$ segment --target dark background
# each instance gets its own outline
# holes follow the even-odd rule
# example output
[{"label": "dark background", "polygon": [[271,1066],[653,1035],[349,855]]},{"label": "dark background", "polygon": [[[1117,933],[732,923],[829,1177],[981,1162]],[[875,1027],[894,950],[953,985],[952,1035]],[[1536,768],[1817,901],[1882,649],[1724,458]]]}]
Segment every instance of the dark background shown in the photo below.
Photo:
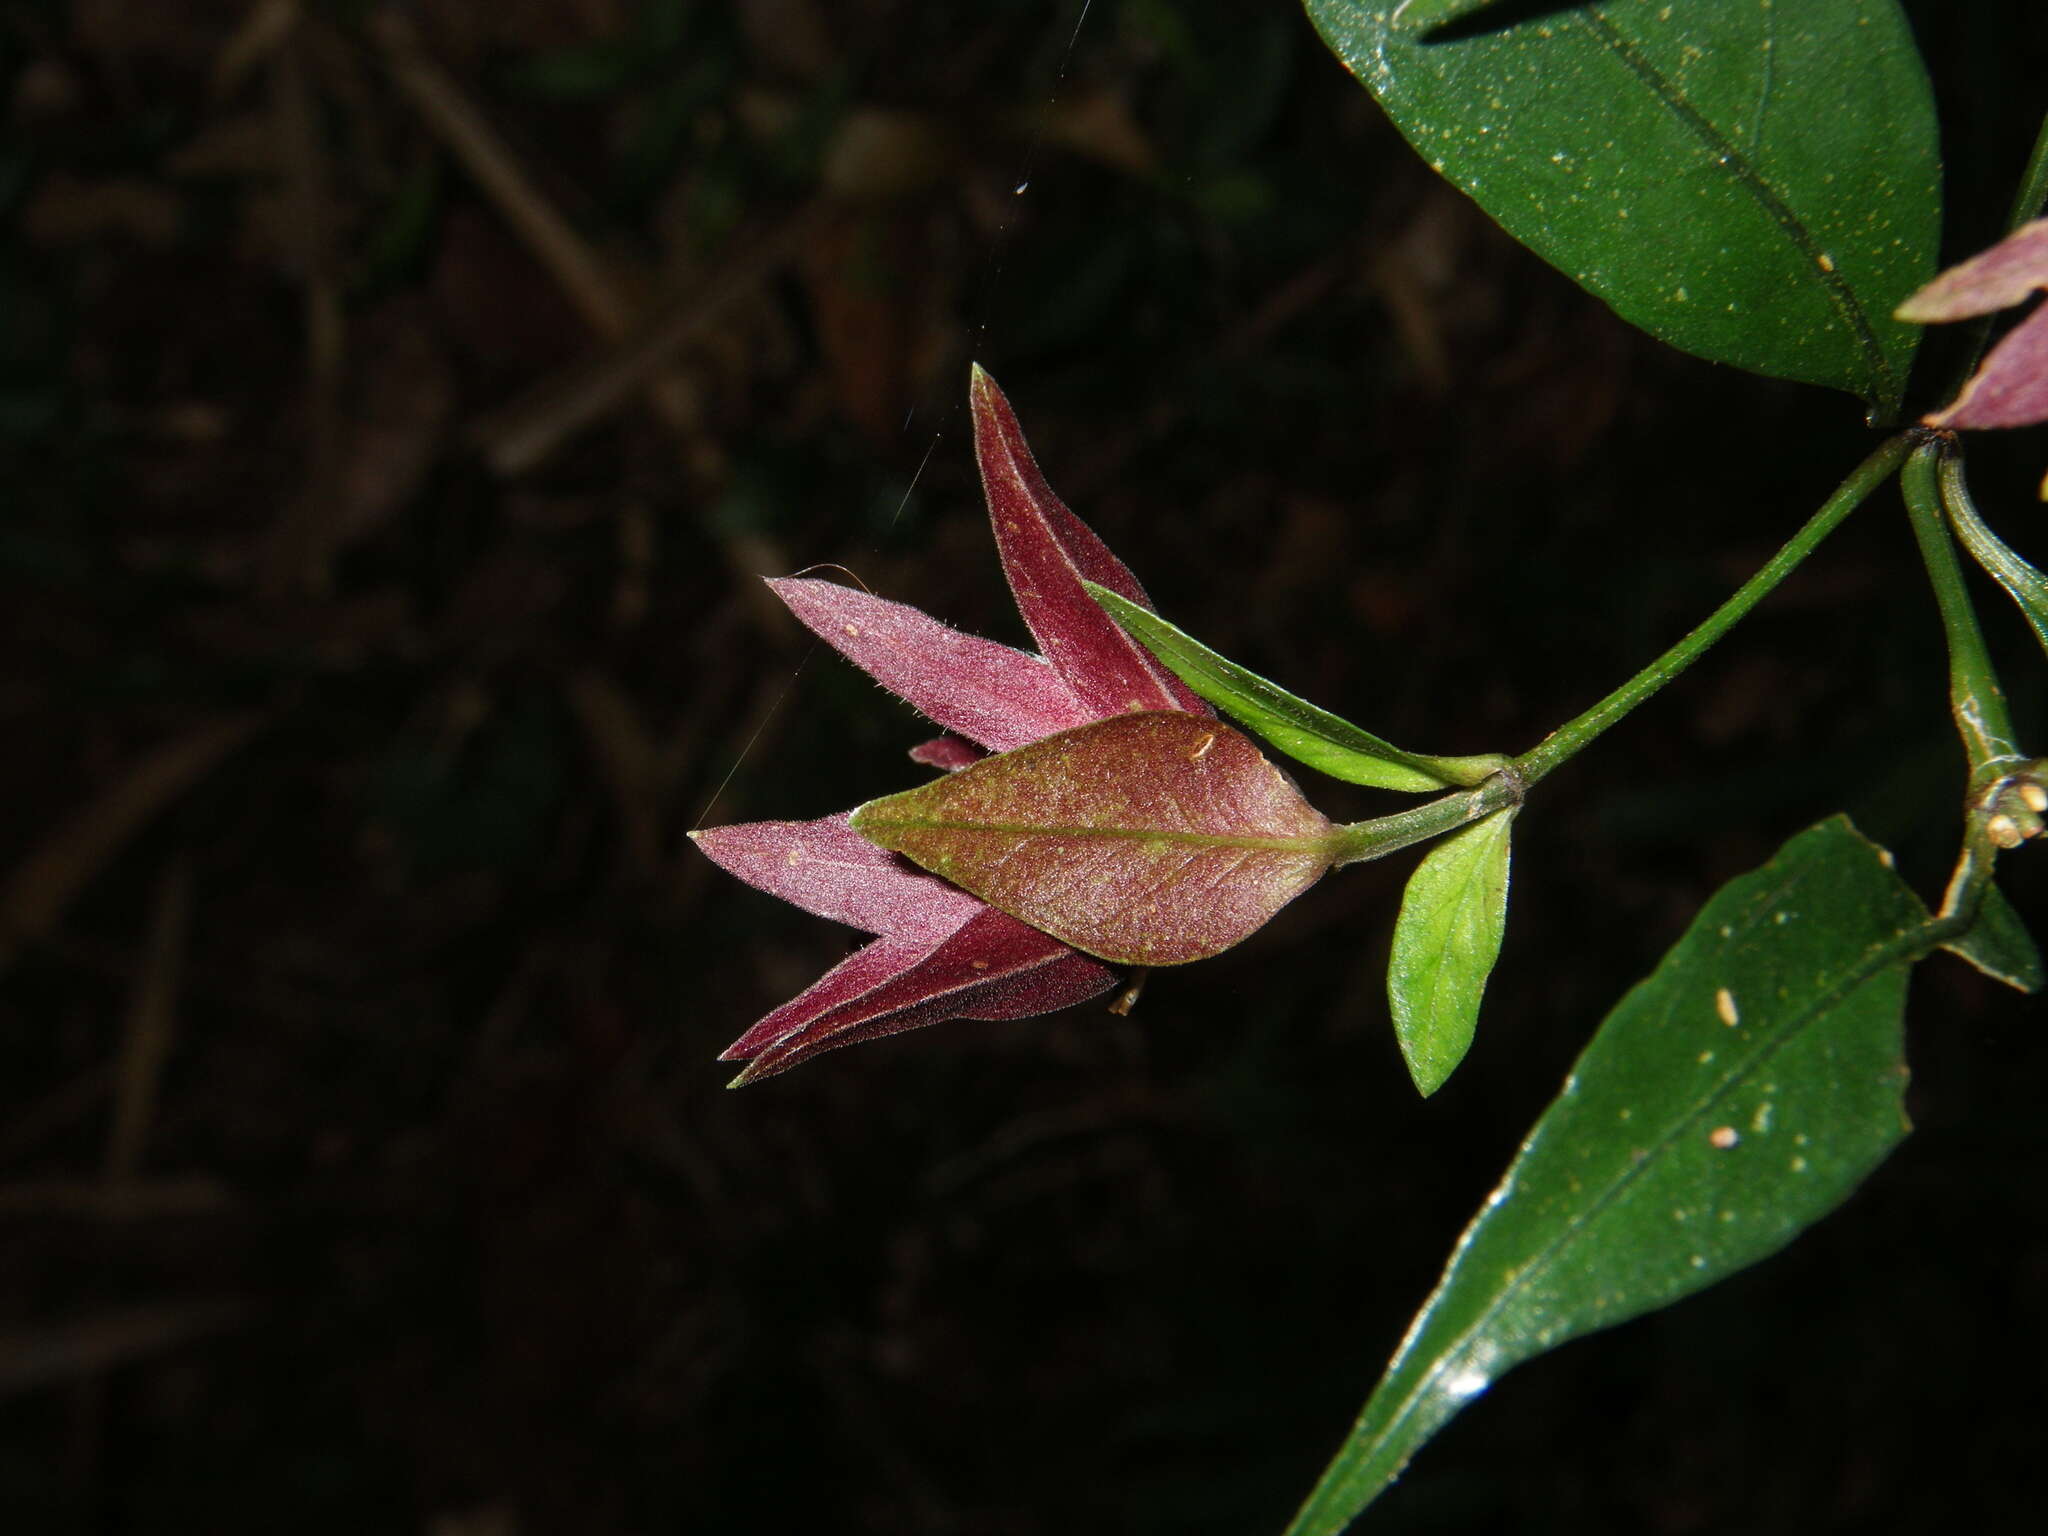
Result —
[{"label": "dark background", "polygon": [[[1854,402],[1694,362],[1629,331],[1430,176],[1286,0],[1096,0],[1085,21],[1052,0],[440,0],[423,6],[18,0],[1,6],[0,518],[0,1518],[10,1532],[1273,1532],[1339,1439],[1455,1238],[1601,1015],[1717,886],[1819,816],[1846,807],[1933,891],[1954,841],[1959,781],[1933,607],[1889,491],[1697,670],[1547,785],[1520,825],[1511,929],[1473,1056],[1436,1100],[1417,1102],[1389,1037],[1381,974],[1406,858],[1336,876],[1234,953],[1154,980],[1136,1012],[941,1027],[835,1055],[736,1095],[717,1050],[844,953],[852,936],[720,877],[681,836],[696,823],[819,815],[914,781],[919,722],[797,629],[753,580],[828,560],[963,627],[1018,642],[975,486],[963,401],[970,356],[1009,390],[1052,481],[1204,639],[1398,741],[1437,752],[1521,749],[1655,654],[1767,556],[1869,446]],[[1788,1253],[1687,1304],[1526,1367],[1430,1446],[1367,1529],[1814,1532],[2028,1525],[2048,1411],[2040,1010],[1943,957],[1913,982],[1914,1137],[1851,1203]],[[2048,48],[2032,4],[1922,7],[1951,166],[1950,254],[1993,236],[2041,109]],[[2019,547],[2041,558],[2040,433],[1973,449],[1980,499]],[[2038,744],[2043,657],[1988,586],[1986,618]],[[652,333],[673,344],[612,398],[592,382]],[[1318,781],[1317,803],[1348,818],[1382,802]],[[495,187],[457,131],[472,117],[495,141]],[[2048,890],[2022,853],[2010,889],[2038,915]]]}]

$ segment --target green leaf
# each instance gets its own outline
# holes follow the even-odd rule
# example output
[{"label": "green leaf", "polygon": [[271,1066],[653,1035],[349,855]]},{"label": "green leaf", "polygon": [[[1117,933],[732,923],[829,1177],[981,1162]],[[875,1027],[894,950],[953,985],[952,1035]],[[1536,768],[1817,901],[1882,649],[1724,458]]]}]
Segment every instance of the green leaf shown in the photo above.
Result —
[{"label": "green leaf", "polygon": [[2048,576],[2010,549],[1982,520],[1971,498],[1962,490],[1959,478],[1943,477],[1943,502],[1957,536],[1980,566],[2011,595],[2046,651],[2048,648]]},{"label": "green leaf", "polygon": [[1467,1232],[1352,1433],[1293,1524],[1293,1536],[1332,1536],[1373,1500],[1438,1428],[1507,1370],[1570,1339],[1670,1303],[1774,1252],[1841,1202],[1905,1134],[1902,1012],[1908,966],[1924,939],[1925,911],[1879,850],[1838,817],[1793,838],[1770,863],[1719,890],[1654,972],[1615,1007]]},{"label": "green leaf", "polygon": [[1967,961],[1980,971],[2024,993],[2035,993],[2048,979],[2039,950],[2019,915],[1995,885],[1988,887],[1974,925],[1961,936],[1941,946]]},{"label": "green leaf", "polygon": [[1499,756],[1436,758],[1405,752],[1221,656],[1155,613],[1096,583],[1083,581],[1087,592],[1132,636],[1194,692],[1291,757],[1343,781],[1388,789],[1419,792],[1477,785],[1506,762]]},{"label": "green leaf", "polygon": [[1393,10],[1392,20],[1408,34],[1419,36],[1430,32],[1442,25],[1477,15],[1499,4],[1501,0],[1403,0]]},{"label": "green leaf", "polygon": [[1336,856],[1334,828],[1248,738],[1220,721],[1176,710],[1125,714],[1062,732],[980,761],[913,790],[866,803],[850,817],[854,830],[1075,948],[1118,963],[1165,966],[1205,958],[1241,941],[1325,873]]},{"label": "green leaf", "polygon": [[1395,930],[1388,974],[1388,991],[1396,1035],[1415,1085],[1424,1097],[1435,1093],[1464,1057],[1473,1039],[1480,1003],[1503,938],[1509,881],[1511,806],[1434,844],[1407,884]]},{"label": "green leaf", "polygon": [[1418,41],[1394,0],[1304,0],[1319,31],[1422,155],[1516,237],[1650,334],[1695,354],[1760,372],[1854,391],[1887,417],[1895,411],[1918,334],[1891,312],[1932,273],[1939,231],[1939,154],[1930,84],[1896,0],[1621,0],[1557,9],[1456,41]]}]

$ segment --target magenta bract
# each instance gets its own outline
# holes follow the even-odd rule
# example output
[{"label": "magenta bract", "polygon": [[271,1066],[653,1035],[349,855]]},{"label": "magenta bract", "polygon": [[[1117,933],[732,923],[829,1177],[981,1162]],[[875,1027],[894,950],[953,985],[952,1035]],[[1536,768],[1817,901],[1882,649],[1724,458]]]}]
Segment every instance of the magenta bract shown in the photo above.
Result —
[{"label": "magenta bract", "polygon": [[[2036,291],[2048,290],[2048,219],[2025,224],[1999,243],[1937,276],[1898,308],[1898,318],[1920,322],[1947,322],[1991,313],[2018,304]],[[1953,402],[1923,419],[1928,426],[1956,429],[2011,428],[2048,421],[2048,305],[2036,309],[1993,348]]]},{"label": "magenta bract", "polygon": [[1106,967],[936,877],[917,871],[853,831],[842,814],[810,822],[768,822],[718,828],[693,834],[698,846],[731,874],[816,914],[880,936],[793,999],[767,1015],[723,1054],[724,1060],[751,1060],[734,1087],[781,1071],[825,1050],[953,1018],[996,1020],[1053,1011],[1109,989],[1115,975]]},{"label": "magenta bract", "polygon": [[1025,621],[1047,658],[1098,718],[1136,710],[1179,710],[1208,715],[1209,707],[1117,625],[1081,586],[1083,577],[1149,609],[1154,607],[1126,566],[1052,493],[1027,445],[1011,407],[992,379],[977,366],[972,372],[971,397],[978,462],[1006,577]]},{"label": "magenta bract", "polygon": [[[948,771],[1129,710],[1211,712],[1086,596],[1083,577],[1150,606],[1131,573],[1047,487],[1002,393],[977,367],[971,392],[977,453],[1007,578],[1043,657],[961,633],[918,610],[830,582],[803,577],[768,583],[802,623],[948,732],[911,749],[914,760]],[[735,1086],[781,1071],[825,1050],[949,1019],[1006,1019],[1053,1011],[1107,991],[1116,978],[1110,967],[859,836],[843,814],[808,822],[764,822],[692,833],[702,851],[740,879],[810,911],[878,936],[795,998],[769,1014],[730,1047],[724,1058],[750,1061]]]},{"label": "magenta bract", "polygon": [[2036,291],[2048,287],[2048,220],[2037,220],[2024,225],[1987,250],[1939,274],[1898,307],[1897,318],[1921,323],[1953,321],[1985,314],[2015,305]]},{"label": "magenta bract", "polygon": [[1040,657],[952,629],[918,609],[816,578],[769,579],[768,585],[803,623],[876,679],[936,723],[990,751],[1002,751],[1097,718],[1052,666]]},{"label": "magenta bract", "polygon": [[1949,407],[1925,417],[1927,425],[1960,430],[2023,427],[2048,421],[2048,306],[2038,308],[1998,342]]}]

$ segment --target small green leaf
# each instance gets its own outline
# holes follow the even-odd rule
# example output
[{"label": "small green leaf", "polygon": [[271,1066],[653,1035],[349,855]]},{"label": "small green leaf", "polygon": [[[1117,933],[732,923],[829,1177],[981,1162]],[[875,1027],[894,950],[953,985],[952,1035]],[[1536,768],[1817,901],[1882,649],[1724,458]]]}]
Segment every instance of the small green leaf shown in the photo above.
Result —
[{"label": "small green leaf", "polygon": [[1975,923],[1965,934],[1941,946],[1971,964],[1980,971],[2026,994],[2039,990],[2046,979],[2042,956],[2018,913],[1995,885],[1988,887]]},{"label": "small green leaf", "polygon": [[1416,1087],[1425,1097],[1434,1093],[1462,1060],[1473,1039],[1481,999],[1502,942],[1509,884],[1510,828],[1516,808],[1508,808],[1448,836],[1432,847],[1407,884],[1395,930],[1388,974],[1389,999],[1397,1038]]},{"label": "small green leaf", "polygon": [[1980,566],[2011,595],[2043,646],[2048,651],[2048,577],[2011,549],[1985,525],[1960,481],[1959,466],[1952,462],[1944,467],[1942,483],[1943,501],[1957,536]]},{"label": "small green leaf", "polygon": [[1391,0],[1304,0],[1320,33],[1425,159],[1515,236],[1642,329],[1683,350],[1764,373],[1853,391],[1887,416],[1895,411],[1919,334],[1891,312],[1932,273],[1940,230],[1939,155],[1931,87],[1897,0],[1619,0],[1554,8],[1456,40],[1422,41],[1410,25],[1416,6]]},{"label": "small green leaf", "polygon": [[1425,792],[1443,788],[1476,786],[1506,762],[1499,756],[1436,758],[1405,752],[1221,656],[1158,615],[1093,582],[1083,582],[1090,596],[1110,613],[1124,629],[1198,695],[1294,759],[1345,782],[1403,791]]},{"label": "small green leaf", "polygon": [[1909,1129],[1903,1110],[1902,1014],[1906,977],[1928,917],[1879,849],[1837,817],[1790,840],[1770,863],[1719,890],[1654,972],[1615,1007],[1467,1232],[1351,1434],[1290,1529],[1294,1536],[1333,1536],[1370,1503],[1440,1427],[1509,1368],[1574,1338],[1672,1302],[1771,1254],[1841,1203]]},{"label": "small green leaf", "polygon": [[850,817],[854,830],[1072,947],[1114,962],[1157,966],[1203,959],[1241,941],[1325,873],[1335,857],[1335,829],[1247,737],[1215,719],[1177,711],[1129,713],[1061,732],[981,761],[911,791],[868,802]]}]

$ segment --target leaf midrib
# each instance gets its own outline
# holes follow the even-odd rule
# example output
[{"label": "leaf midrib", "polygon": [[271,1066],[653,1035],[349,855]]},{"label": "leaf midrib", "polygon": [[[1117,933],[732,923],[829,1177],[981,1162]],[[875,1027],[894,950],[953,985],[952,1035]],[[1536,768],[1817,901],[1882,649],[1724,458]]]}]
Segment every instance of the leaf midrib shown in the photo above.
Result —
[{"label": "leaf midrib", "polygon": [[1024,824],[950,820],[886,820],[878,818],[854,822],[855,829],[870,837],[896,831],[964,832],[1008,836],[1076,838],[1112,841],[1160,842],[1201,847],[1265,850],[1309,854],[1330,852],[1335,842],[1333,833],[1292,838],[1198,833],[1167,829],[1068,827],[1036,823]]},{"label": "leaf midrib", "polygon": [[1831,256],[1738,145],[1694,106],[1597,7],[1588,6],[1578,13],[1594,36],[1619,58],[1684,128],[1693,134],[1748,193],[1806,260],[1806,265],[1850,328],[1878,387],[1876,393],[1885,403],[1893,400],[1899,391],[1891,363],[1863,306],[1839,271],[1834,269]]}]

